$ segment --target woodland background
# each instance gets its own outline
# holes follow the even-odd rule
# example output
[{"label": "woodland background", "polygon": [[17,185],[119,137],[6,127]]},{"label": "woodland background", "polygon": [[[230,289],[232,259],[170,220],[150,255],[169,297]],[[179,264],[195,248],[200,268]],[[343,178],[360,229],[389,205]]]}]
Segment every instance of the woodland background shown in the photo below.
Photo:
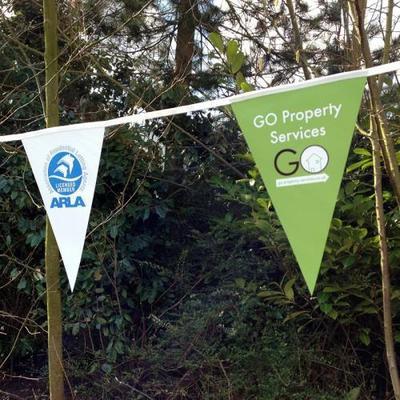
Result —
[{"label": "woodland background", "polygon": [[[317,400],[392,399],[384,348],[378,240],[375,217],[371,146],[367,135],[369,127],[368,91],[365,93],[314,297],[310,296],[254,163],[229,107],[150,121],[142,126],[121,126],[107,131],[85,249],[74,293],[69,291],[66,275],[62,274],[66,394],[76,399],[239,400]],[[192,0],[59,0],[60,94],[61,124],[105,119],[137,112],[172,107],[247,91],[360,68],[365,61],[346,1]],[[6,399],[45,399],[47,380],[45,280],[43,262],[45,212],[21,143],[0,144],[0,397]],[[43,106],[44,72],[42,3],[37,0],[2,0],[0,23],[0,135],[44,128]],[[365,29],[371,44],[373,65],[399,60],[399,6],[395,1],[359,1],[365,13]],[[392,278],[392,302],[396,344],[400,342],[399,213],[389,180],[383,174],[384,202]],[[399,81],[393,73],[380,80],[381,95],[392,138],[399,149]]]}]

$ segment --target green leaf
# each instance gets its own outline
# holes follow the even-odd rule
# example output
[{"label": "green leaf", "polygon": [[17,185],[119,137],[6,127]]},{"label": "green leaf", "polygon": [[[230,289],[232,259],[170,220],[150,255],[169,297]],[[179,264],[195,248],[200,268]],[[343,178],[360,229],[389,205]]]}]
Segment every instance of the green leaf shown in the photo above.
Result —
[{"label": "green leaf", "polygon": [[330,299],[330,297],[328,293],[327,292],[323,292],[318,294],[318,301],[320,304],[328,302]]},{"label": "green leaf", "polygon": [[237,278],[236,280],[235,278],[235,283],[237,287],[243,289],[245,287],[246,281],[242,278]]},{"label": "green leaf", "polygon": [[355,387],[357,388],[353,388],[348,394],[347,393],[346,400],[357,400],[359,398],[360,394],[360,387]]},{"label": "green leaf", "polygon": [[8,182],[4,177],[1,177],[0,180],[0,190],[2,190],[5,186],[6,188],[6,186]]},{"label": "green leaf", "polygon": [[294,295],[293,286],[296,280],[296,278],[293,278],[287,282],[284,287],[284,291],[286,298],[287,298],[292,301],[294,300]]},{"label": "green leaf", "polygon": [[147,207],[144,211],[143,215],[142,219],[143,217],[143,221],[145,221],[149,218],[150,212],[150,211]]},{"label": "green leaf", "polygon": [[378,313],[377,309],[373,306],[369,306],[369,307],[362,308],[361,311],[362,314],[376,314]]},{"label": "green leaf", "polygon": [[338,312],[335,310],[331,310],[327,315],[333,319],[336,320],[338,316]]},{"label": "green leaf", "polygon": [[353,194],[355,189],[356,185],[354,181],[352,181],[348,182],[345,186],[345,191],[346,195],[350,195]]},{"label": "green leaf", "polygon": [[337,218],[333,218],[331,223],[333,227],[337,228],[341,228],[343,225],[343,224],[342,220],[341,220]]},{"label": "green leaf", "polygon": [[107,324],[107,321],[102,317],[97,317],[96,319],[97,323],[102,324],[100,325]]},{"label": "green leaf", "polygon": [[323,292],[328,293],[339,292],[343,290],[339,287],[325,287],[323,290]]},{"label": "green leaf", "polygon": [[235,77],[236,83],[239,87],[240,87],[243,82],[247,82],[245,80],[245,78],[242,72],[238,72]]},{"label": "green leaf", "polygon": [[355,148],[353,151],[353,153],[360,155],[362,155],[370,157],[372,156],[370,152],[370,151],[366,150],[368,149],[362,148]]},{"label": "green leaf", "polygon": [[92,374],[97,370],[98,366],[98,365],[95,361],[91,366],[88,372],[90,374]]},{"label": "green leaf", "polygon": [[368,234],[368,230],[366,228],[362,228],[358,230],[358,236],[360,239],[364,239],[367,235]]},{"label": "green leaf", "polygon": [[164,218],[165,218],[167,211],[163,206],[157,206],[156,205],[155,210],[159,217],[163,219]]},{"label": "green leaf", "polygon": [[268,290],[263,290],[256,295],[261,298],[276,297],[282,297],[282,296],[281,292]]},{"label": "green leaf", "polygon": [[236,73],[239,71],[244,63],[245,57],[243,53],[241,52],[239,52],[230,59],[229,62],[231,70],[231,73],[235,74]]},{"label": "green leaf", "polygon": [[324,311],[324,313],[329,315],[329,312],[330,314],[333,308],[332,304],[328,303],[324,303],[320,305],[320,308],[323,313]]},{"label": "green leaf", "polygon": [[211,32],[208,37],[209,40],[214,46],[216,48],[221,52],[225,51],[224,50],[224,47],[223,40],[220,34],[216,32]]},{"label": "green leaf", "polygon": [[72,335],[75,336],[79,333],[80,326],[79,321],[78,323],[74,323],[72,327]]},{"label": "green leaf", "polygon": [[347,268],[354,264],[356,260],[356,257],[354,255],[350,255],[350,256],[345,258],[342,262],[344,267]]},{"label": "green leaf", "polygon": [[124,349],[123,344],[120,340],[116,341],[115,346],[114,346],[117,353],[120,354],[124,354]]},{"label": "green leaf", "polygon": [[292,313],[291,313],[287,315],[283,322],[284,323],[285,323],[300,316],[301,315],[303,315],[309,312],[305,311],[297,311]]},{"label": "green leaf", "polygon": [[369,166],[371,165],[371,161],[367,160],[368,159],[364,159],[362,160],[357,162],[349,166],[346,170],[347,174],[348,173],[358,169],[362,168],[366,165]]},{"label": "green leaf", "polygon": [[263,198],[257,198],[257,202],[263,209],[268,210],[269,208],[269,201],[268,203],[267,199]]},{"label": "green leaf", "polygon": [[234,57],[238,54],[239,49],[239,45],[237,41],[235,40],[229,40],[227,44],[226,53],[228,63],[233,64],[232,59],[233,61]]},{"label": "green leaf", "polygon": [[101,368],[106,374],[110,374],[112,371],[112,366],[110,364],[106,363],[105,363],[103,364],[102,364]]},{"label": "green leaf", "polygon": [[22,277],[18,284],[17,288],[18,290],[22,290],[26,288],[27,284],[27,280],[23,277]]},{"label": "green leaf", "polygon": [[116,225],[112,225],[110,229],[110,234],[111,238],[115,239],[117,237],[118,233],[118,226]]},{"label": "green leaf", "polygon": [[245,92],[249,92],[254,90],[254,87],[250,84],[246,82],[242,82],[240,86],[241,89]]},{"label": "green leaf", "polygon": [[360,341],[366,346],[369,346],[371,341],[369,334],[369,330],[368,329],[364,329],[360,332],[359,337]]},{"label": "green leaf", "polygon": [[11,279],[15,279],[18,275],[20,272],[17,268],[13,268],[10,273],[10,277]]}]

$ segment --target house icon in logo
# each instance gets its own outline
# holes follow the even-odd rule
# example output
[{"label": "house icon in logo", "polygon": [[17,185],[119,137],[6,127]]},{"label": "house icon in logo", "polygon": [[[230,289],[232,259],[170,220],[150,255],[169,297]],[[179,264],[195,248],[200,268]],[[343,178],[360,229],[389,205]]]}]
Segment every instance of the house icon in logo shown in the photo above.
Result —
[{"label": "house icon in logo", "polygon": [[302,152],[300,160],[301,165],[306,172],[314,174],[318,173],[324,170],[328,163],[329,159],[327,151],[321,146],[313,145],[308,147]]},{"label": "house icon in logo", "polygon": [[306,159],[307,169],[309,172],[313,173],[321,171],[323,168],[323,162],[322,164],[323,159],[322,157],[315,153],[312,153],[311,156],[310,156]]}]

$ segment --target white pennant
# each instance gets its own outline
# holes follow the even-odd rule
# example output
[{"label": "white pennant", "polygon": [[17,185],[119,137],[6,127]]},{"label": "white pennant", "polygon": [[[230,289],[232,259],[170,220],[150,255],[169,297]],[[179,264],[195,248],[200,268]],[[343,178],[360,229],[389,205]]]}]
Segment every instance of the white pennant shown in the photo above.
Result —
[{"label": "white pennant", "polygon": [[104,128],[100,127],[83,129],[79,131],[70,131],[67,126],[64,131],[22,140],[26,152],[34,175],[62,257],[71,289],[73,291],[76,280],[81,259],[94,193],[104,135]]}]

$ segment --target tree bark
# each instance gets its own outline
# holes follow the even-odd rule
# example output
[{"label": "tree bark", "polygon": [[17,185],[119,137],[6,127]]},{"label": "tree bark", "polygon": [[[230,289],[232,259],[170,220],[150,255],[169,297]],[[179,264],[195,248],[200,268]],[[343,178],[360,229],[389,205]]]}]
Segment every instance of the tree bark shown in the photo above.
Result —
[{"label": "tree bark", "polygon": [[[380,98],[378,85],[375,78],[369,77],[368,82],[372,106],[372,110],[376,126],[386,170],[388,174],[399,208],[400,206],[400,176],[394,143],[389,133],[387,121]],[[362,1],[349,0],[350,9],[352,13],[358,37],[360,41],[362,54],[367,68],[372,67],[373,63],[367,35],[364,26],[364,10]]]},{"label": "tree bark", "polygon": [[[392,386],[396,400],[400,400],[400,383],[397,364],[397,359],[394,346],[393,327],[391,304],[391,291],[389,259],[384,213],[382,187],[381,154],[398,204],[400,207],[400,179],[395,150],[394,143],[389,134],[388,125],[380,98],[380,87],[375,78],[368,78],[371,120],[370,125],[372,148],[374,175],[375,204],[377,227],[379,239],[380,264],[382,277],[382,291],[384,328],[384,335],[386,355]],[[353,19],[356,36],[359,42],[361,51],[366,67],[372,67],[373,63],[367,35],[364,26],[366,0],[349,0],[349,6]],[[386,25],[386,32],[384,54],[384,60],[390,43],[388,36],[392,32],[388,26],[389,20]],[[389,1],[389,13],[394,10],[390,11],[390,0]]]},{"label": "tree bark", "polygon": [[175,71],[174,73],[175,79],[182,83],[187,84],[188,82],[189,75],[192,69],[192,61],[195,49],[194,43],[195,29],[197,24],[195,16],[197,8],[197,2],[194,0],[180,0],[178,7],[178,22],[175,57]]},{"label": "tree bark", "polygon": [[[386,19],[386,23],[384,40],[384,44],[382,60],[382,64],[385,64],[389,62],[389,58],[390,50],[392,39],[392,30],[393,16],[394,4],[394,0],[388,0],[388,9]],[[383,83],[383,79],[384,75],[383,74],[379,76],[378,83],[378,88],[380,92],[382,89]]]},{"label": "tree bark", "polygon": [[[51,400],[64,400],[64,375],[62,345],[61,295],[59,286],[60,264],[58,248],[55,239],[48,217],[47,216],[46,221],[45,256],[47,299],[48,339],[48,352],[49,388]],[[58,97],[59,87],[58,46],[58,36],[57,32],[58,24],[56,0],[43,0],[44,24],[45,50],[45,108],[46,126],[50,127],[59,125],[59,101]]]},{"label": "tree bark", "polygon": [[383,314],[384,324],[384,332],[386,355],[390,375],[395,397],[396,400],[400,400],[400,385],[394,341],[391,302],[391,292],[390,271],[388,250],[383,202],[382,183],[381,158],[381,151],[375,122],[373,117],[371,117],[371,136],[373,160],[375,201],[375,206],[377,226],[379,241],[380,261],[382,280]]},{"label": "tree bark", "polygon": [[306,80],[312,79],[312,77],[304,52],[302,40],[300,31],[296,16],[294,5],[292,0],[286,0],[286,4],[289,12],[293,30],[294,35],[295,45],[294,53],[296,58],[298,58],[299,62],[301,66]]}]

